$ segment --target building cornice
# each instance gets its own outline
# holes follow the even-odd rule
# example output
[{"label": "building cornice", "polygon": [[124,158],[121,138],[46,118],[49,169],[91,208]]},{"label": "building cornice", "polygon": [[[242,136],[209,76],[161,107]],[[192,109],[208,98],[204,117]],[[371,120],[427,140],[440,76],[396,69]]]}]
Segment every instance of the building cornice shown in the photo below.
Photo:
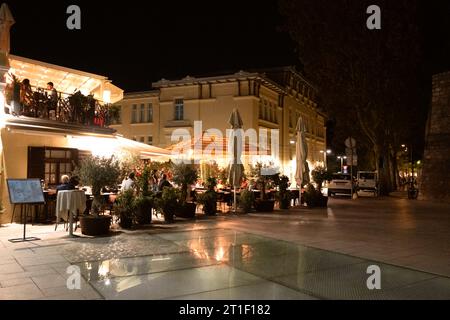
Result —
[{"label": "building cornice", "polygon": [[131,92],[125,93],[124,96],[123,100],[129,100],[147,98],[158,97],[160,93],[159,90],[148,90],[150,91]]}]

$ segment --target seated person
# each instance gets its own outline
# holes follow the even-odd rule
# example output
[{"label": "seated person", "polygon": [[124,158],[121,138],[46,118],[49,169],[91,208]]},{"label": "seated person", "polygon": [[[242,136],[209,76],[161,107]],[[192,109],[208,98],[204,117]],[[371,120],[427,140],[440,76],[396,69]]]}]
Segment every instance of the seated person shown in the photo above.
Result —
[{"label": "seated person", "polygon": [[79,180],[80,179],[76,176],[71,176],[69,180],[69,184],[72,185],[76,190],[78,187],[80,183]]},{"label": "seated person", "polygon": [[48,82],[47,85],[47,90],[49,91],[48,95],[47,108],[47,116],[49,116],[49,111],[52,110],[57,110],[58,94],[57,90],[54,88],[54,84],[52,82]]},{"label": "seated person", "polygon": [[70,179],[68,175],[64,175],[62,176],[61,177],[61,184],[56,187],[56,192],[61,191],[74,190],[75,188],[75,187],[71,182],[70,184]]},{"label": "seated person", "polygon": [[135,174],[136,173],[132,172],[128,175],[128,177],[122,181],[121,190],[123,192],[134,188],[135,184]]},{"label": "seated person", "polygon": [[31,105],[33,97],[33,93],[31,88],[30,81],[29,79],[25,79],[21,82],[20,91],[20,102],[23,108],[23,112],[26,116],[30,113]]},{"label": "seated person", "polygon": [[164,187],[168,187],[171,188],[172,186],[172,184],[167,180],[167,176],[166,174],[162,174],[161,179],[159,183],[158,188],[159,191],[163,191]]}]

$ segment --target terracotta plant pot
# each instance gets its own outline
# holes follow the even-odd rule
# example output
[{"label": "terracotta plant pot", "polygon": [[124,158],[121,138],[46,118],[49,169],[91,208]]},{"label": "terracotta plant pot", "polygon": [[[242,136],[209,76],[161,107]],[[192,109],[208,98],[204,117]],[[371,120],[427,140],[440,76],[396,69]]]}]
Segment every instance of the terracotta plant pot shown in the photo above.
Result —
[{"label": "terracotta plant pot", "polygon": [[82,234],[90,236],[94,236],[107,235],[109,232],[112,217],[107,215],[103,216],[96,217],[88,215],[89,216],[80,216],[80,223]]}]

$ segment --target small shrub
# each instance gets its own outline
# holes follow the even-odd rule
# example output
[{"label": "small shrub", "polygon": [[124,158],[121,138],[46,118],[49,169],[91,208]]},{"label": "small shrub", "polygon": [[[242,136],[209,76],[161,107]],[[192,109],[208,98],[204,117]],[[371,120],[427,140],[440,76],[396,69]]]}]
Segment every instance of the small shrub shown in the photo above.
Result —
[{"label": "small shrub", "polygon": [[246,213],[250,212],[255,200],[254,194],[253,192],[246,189],[242,191],[241,191],[239,203],[239,205],[243,210]]}]

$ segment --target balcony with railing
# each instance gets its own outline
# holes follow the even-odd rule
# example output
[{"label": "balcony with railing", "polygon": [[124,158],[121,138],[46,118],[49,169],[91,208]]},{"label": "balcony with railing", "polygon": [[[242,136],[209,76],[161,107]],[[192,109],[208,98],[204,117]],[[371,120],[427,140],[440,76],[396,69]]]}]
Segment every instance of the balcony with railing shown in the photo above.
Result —
[{"label": "balcony with railing", "polygon": [[[4,110],[0,110],[0,114],[6,114],[3,118],[10,122],[21,123],[25,125],[30,124],[35,127],[43,126],[48,129],[57,128],[61,131],[66,128],[79,131],[92,131],[105,133],[115,131],[107,127],[121,114],[117,107],[110,106],[123,98],[123,90],[113,84],[107,77],[31,59],[13,55],[9,55],[10,70],[6,75],[5,104]],[[47,83],[53,83],[55,90],[47,90]]]},{"label": "balcony with railing", "polygon": [[90,127],[107,129],[109,125],[113,123],[118,115],[115,108],[94,98],[92,95],[83,95],[80,91],[70,94],[63,92],[52,92],[43,88],[31,86],[25,86],[16,80],[6,87],[6,104],[5,113],[15,117],[22,122],[28,120],[34,122],[44,121],[47,125],[49,124],[60,127],[65,125],[69,127]]}]

